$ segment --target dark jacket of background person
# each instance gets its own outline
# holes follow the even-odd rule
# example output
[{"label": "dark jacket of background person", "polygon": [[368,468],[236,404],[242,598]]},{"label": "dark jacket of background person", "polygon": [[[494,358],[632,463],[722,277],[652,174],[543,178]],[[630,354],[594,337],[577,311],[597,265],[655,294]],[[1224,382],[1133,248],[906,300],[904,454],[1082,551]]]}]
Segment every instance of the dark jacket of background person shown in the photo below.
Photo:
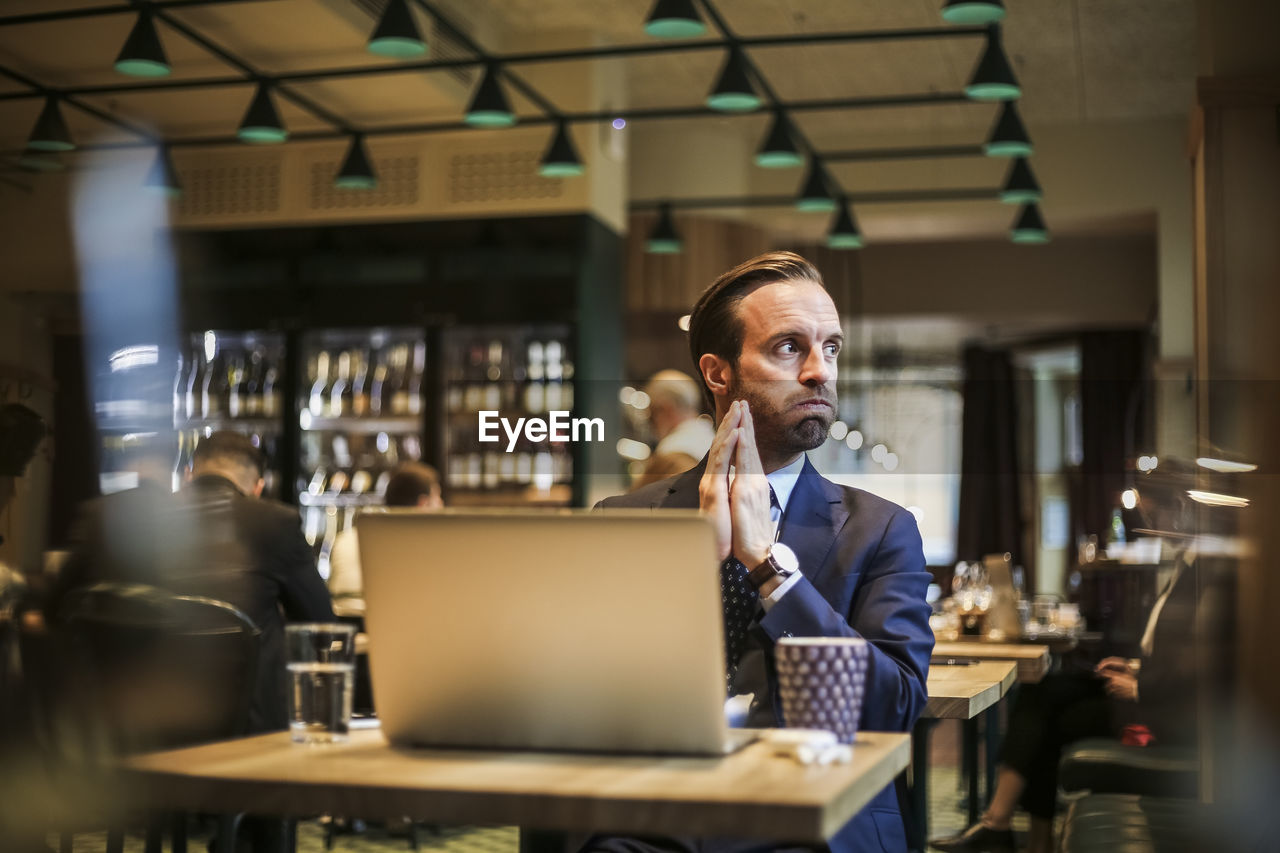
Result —
[{"label": "dark jacket of background person", "polygon": [[226,601],[245,613],[262,632],[257,683],[249,721],[253,733],[287,728],[286,680],[283,628],[286,621],[333,621],[330,596],[316,569],[313,553],[301,532],[299,516],[292,508],[274,501],[246,496],[227,478],[209,474],[194,478],[178,495],[145,482],[137,488],[110,495],[86,505],[76,536],[76,547],[53,586],[45,609],[50,624],[57,627],[59,606],[69,590],[103,581],[145,583],[178,593],[205,596]]},{"label": "dark jacket of background person", "polygon": [[[782,636],[861,637],[869,642],[871,651],[859,728],[870,731],[910,731],[927,703],[926,678],[934,641],[925,595],[931,576],[926,570],[918,527],[910,512],[871,493],[826,481],[807,460],[788,501],[779,538],[797,554],[803,577],[752,628],[750,642],[734,679],[734,694],[755,693],[747,725],[764,727],[781,725],[772,654],[773,644]],[[827,843],[833,853],[906,849],[903,826],[893,784],[887,786]],[[630,494],[603,500],[600,507],[697,508],[706,459],[693,469]]]}]

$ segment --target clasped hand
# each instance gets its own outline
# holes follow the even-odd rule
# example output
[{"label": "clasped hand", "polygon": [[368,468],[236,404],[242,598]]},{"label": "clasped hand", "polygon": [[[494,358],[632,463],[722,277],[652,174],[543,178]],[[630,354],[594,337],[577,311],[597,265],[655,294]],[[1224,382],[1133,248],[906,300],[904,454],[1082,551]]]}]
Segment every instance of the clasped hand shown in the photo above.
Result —
[{"label": "clasped hand", "polygon": [[732,403],[728,412],[721,421],[709,452],[707,466],[699,485],[700,510],[712,520],[716,533],[719,559],[723,561],[731,554],[750,569],[762,563],[767,557],[774,537],[769,486],[758,452],[751,415],[747,402],[740,400]]},{"label": "clasped hand", "polygon": [[1112,698],[1127,701],[1137,701],[1138,692],[1137,687],[1137,674],[1128,661],[1118,657],[1108,657],[1100,662],[1095,668],[1094,673],[1105,681],[1104,688],[1106,694]]}]

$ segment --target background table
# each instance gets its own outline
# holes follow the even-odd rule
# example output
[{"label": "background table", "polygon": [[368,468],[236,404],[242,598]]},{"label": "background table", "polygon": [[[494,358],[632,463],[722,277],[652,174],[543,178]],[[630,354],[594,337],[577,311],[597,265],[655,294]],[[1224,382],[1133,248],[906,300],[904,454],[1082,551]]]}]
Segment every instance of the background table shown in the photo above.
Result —
[{"label": "background table", "polygon": [[1040,681],[1050,669],[1052,660],[1050,647],[1046,644],[1011,642],[993,642],[980,637],[949,641],[936,641],[933,653],[934,663],[950,658],[974,658],[980,660],[1014,661],[1017,665],[1017,680],[1021,683],[1034,683]]},{"label": "background table", "polygon": [[136,757],[125,761],[125,780],[151,808],[302,816],[325,812],[373,817],[407,815],[416,820],[450,823],[498,823],[538,829],[654,834],[727,835],[819,844],[828,839],[907,766],[909,758],[908,734],[860,732],[850,765],[806,766],[775,754],[761,741],[723,758],[620,756],[397,748],[388,745],[378,730],[352,732],[350,743],[320,747],[294,745],[285,732]]}]

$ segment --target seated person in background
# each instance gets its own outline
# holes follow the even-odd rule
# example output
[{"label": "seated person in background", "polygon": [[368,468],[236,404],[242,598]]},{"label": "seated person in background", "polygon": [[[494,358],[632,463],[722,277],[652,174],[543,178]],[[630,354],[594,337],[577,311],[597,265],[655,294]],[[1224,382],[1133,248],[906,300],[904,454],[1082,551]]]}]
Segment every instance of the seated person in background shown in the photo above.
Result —
[{"label": "seated person in background", "polygon": [[[1031,816],[1028,853],[1049,853],[1054,849],[1053,822],[1057,804],[1057,771],[1061,754],[1072,742],[1088,737],[1118,737],[1128,725],[1144,725],[1160,744],[1194,745],[1196,729],[1196,697],[1193,647],[1196,595],[1192,550],[1176,550],[1172,575],[1154,604],[1140,643],[1141,661],[1109,657],[1098,663],[1091,673],[1053,672],[1038,683],[1022,685],[1010,715],[994,792],[981,820],[958,835],[930,841],[930,846],[943,851],[1014,851],[1015,843],[1010,825],[1019,801]],[[1139,484],[1140,509],[1153,529],[1177,531],[1187,525],[1185,487],[1172,460],[1161,459],[1160,467],[1146,475]]]},{"label": "seated person in background", "polygon": [[[689,376],[679,370],[663,370],[654,374],[648,381],[643,390],[649,398],[648,417],[658,441],[641,475],[633,484],[633,488],[661,479],[689,468],[705,455],[711,446],[716,430],[710,419],[702,414],[702,392],[700,386]],[[688,464],[678,468],[674,467],[677,462],[687,458]]]},{"label": "seated person in background", "polygon": [[83,508],[72,552],[50,591],[45,610],[49,625],[56,625],[60,606],[69,590],[105,581],[148,584],[182,594],[206,596],[229,603],[247,615],[262,632],[257,684],[250,712],[251,732],[277,731],[287,727],[284,621],[332,621],[334,617],[327,590],[317,571],[312,551],[303,535],[296,509],[261,497],[264,465],[263,453],[242,434],[220,430],[201,440],[194,451],[189,481],[177,495],[149,478],[140,478],[139,486],[92,501]]},{"label": "seated person in background", "polygon": [[[383,501],[387,507],[414,507],[422,509],[435,509],[444,507],[438,473],[430,466],[419,463],[404,463],[396,468],[388,483]],[[349,527],[336,537],[330,557],[330,574],[328,586],[331,595],[336,599],[343,598],[362,599],[363,587],[356,527]]]}]

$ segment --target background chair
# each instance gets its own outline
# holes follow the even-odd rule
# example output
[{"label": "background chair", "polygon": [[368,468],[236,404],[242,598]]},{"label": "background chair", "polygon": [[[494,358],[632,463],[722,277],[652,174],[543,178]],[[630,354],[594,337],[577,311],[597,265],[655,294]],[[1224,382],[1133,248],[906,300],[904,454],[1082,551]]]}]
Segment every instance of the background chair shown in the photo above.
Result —
[{"label": "background chair", "polygon": [[[225,602],[207,598],[173,594],[155,587],[105,582],[71,593],[60,610],[61,657],[67,676],[61,701],[63,724],[71,737],[72,758],[96,769],[109,769],[109,761],[123,754],[184,746],[244,735],[248,729],[250,707],[258,664],[259,630],[246,615]],[[220,817],[217,841],[221,850],[232,851],[241,815]],[[159,851],[161,822],[153,817],[148,828],[147,851]],[[185,818],[173,819],[174,850],[185,849]],[[122,850],[123,834],[115,830],[108,835],[108,853]]]}]

